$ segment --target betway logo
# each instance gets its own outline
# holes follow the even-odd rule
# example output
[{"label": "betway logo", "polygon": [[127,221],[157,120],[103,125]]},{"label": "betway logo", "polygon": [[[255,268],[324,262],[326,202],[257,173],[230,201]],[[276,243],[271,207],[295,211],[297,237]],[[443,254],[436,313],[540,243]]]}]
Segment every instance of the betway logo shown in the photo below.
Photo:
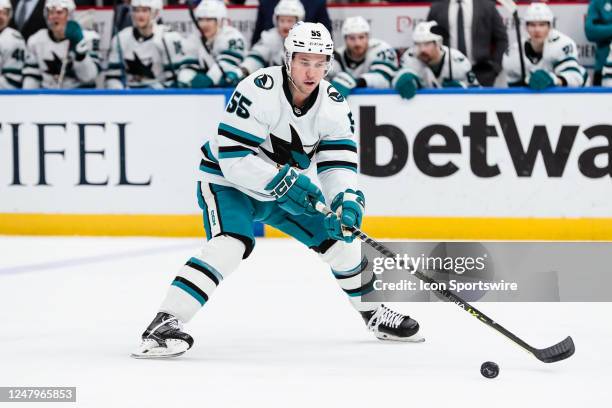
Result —
[{"label": "betway logo", "polygon": [[[577,125],[562,125],[556,145],[552,145],[546,125],[533,125],[528,143],[523,143],[512,112],[495,112],[498,128],[488,121],[487,112],[470,112],[469,123],[462,126],[462,137],[469,138],[469,157],[471,170],[475,176],[485,178],[501,175],[500,167],[495,163],[495,157],[488,157],[488,139],[503,137],[514,168],[518,177],[531,177],[538,155],[543,161],[547,177],[561,177],[568,164],[568,159],[577,137],[585,137],[590,140],[596,137],[604,141],[579,153],[577,166],[580,172],[588,178],[612,177],[612,124],[594,125],[583,130]],[[409,156],[409,142],[404,132],[393,124],[376,124],[376,111],[374,106],[361,106],[360,111],[360,167],[363,174],[376,177],[386,177],[399,173],[407,163]],[[462,154],[460,136],[450,127],[443,124],[433,124],[419,130],[414,139],[412,150],[415,164],[422,173],[432,177],[446,177],[458,172],[459,168],[451,159],[441,165],[433,162],[431,157],[437,154]],[[391,143],[393,150],[389,163],[379,164],[376,160],[376,138],[387,138]],[[445,144],[430,144],[431,140],[435,136],[442,137]],[[501,129],[501,134],[497,133],[497,128]]]}]

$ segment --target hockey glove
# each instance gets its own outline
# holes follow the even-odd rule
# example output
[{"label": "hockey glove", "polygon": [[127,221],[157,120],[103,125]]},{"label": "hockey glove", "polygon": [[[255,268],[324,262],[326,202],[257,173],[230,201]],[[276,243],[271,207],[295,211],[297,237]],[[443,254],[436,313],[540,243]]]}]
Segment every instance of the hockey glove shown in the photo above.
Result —
[{"label": "hockey glove", "polygon": [[84,37],[83,32],[81,27],[76,21],[69,20],[66,25],[64,35],[68,39],[69,43],[69,47],[71,51],[75,52],[79,55],[84,55],[87,50],[87,44],[83,41]]},{"label": "hockey glove", "polygon": [[196,89],[209,88],[213,86],[213,82],[211,78],[205,74],[201,73],[197,73],[193,78],[190,83],[190,87]]},{"label": "hockey glove", "polygon": [[225,82],[226,86],[231,87],[235,87],[239,83],[241,79],[239,74],[235,72],[231,71],[227,72],[225,72],[224,77]]},{"label": "hockey glove", "polygon": [[349,243],[353,241],[354,237],[351,232],[343,230],[342,226],[360,228],[362,221],[365,208],[365,201],[364,194],[359,190],[346,189],[348,190],[337,194],[332,201],[330,208],[336,214],[328,214],[324,220],[324,225],[330,237],[337,240],[343,240]]},{"label": "hockey glove", "polygon": [[340,72],[332,79],[331,83],[336,89],[343,97],[347,97],[356,86],[357,88],[357,80],[349,74],[345,72]]},{"label": "hockey glove", "polygon": [[272,180],[266,185],[265,189],[269,191],[271,195],[275,197],[277,204],[284,210],[293,215],[314,215],[318,213],[314,206],[317,201],[324,201],[323,195],[317,186],[306,176],[297,172],[296,169],[286,164]]},{"label": "hockey glove", "polygon": [[531,74],[528,85],[531,89],[538,90],[542,90],[556,85],[556,76],[552,73],[545,70],[537,70]]},{"label": "hockey glove", "polygon": [[454,80],[445,79],[442,84],[442,87],[445,88],[465,88],[465,87],[460,81]]},{"label": "hockey glove", "polygon": [[418,86],[418,78],[414,74],[410,73],[403,73],[395,82],[395,88],[402,98],[406,99],[410,99],[414,97],[416,93]]}]

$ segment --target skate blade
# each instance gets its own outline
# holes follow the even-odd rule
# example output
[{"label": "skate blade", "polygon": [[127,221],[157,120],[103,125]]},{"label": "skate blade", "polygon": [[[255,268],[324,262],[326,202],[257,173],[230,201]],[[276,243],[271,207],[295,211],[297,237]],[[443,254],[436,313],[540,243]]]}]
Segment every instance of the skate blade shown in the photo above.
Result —
[{"label": "skate blade", "polygon": [[189,349],[189,345],[184,340],[168,340],[166,343],[167,347],[160,347],[157,342],[153,340],[145,340],[137,350],[131,353],[131,357],[138,359],[160,359],[177,357],[185,353]]},{"label": "skate blade", "polygon": [[376,333],[377,338],[382,341],[400,342],[409,343],[420,343],[425,342],[425,338],[417,334],[409,337],[400,337],[394,336],[384,333]]}]

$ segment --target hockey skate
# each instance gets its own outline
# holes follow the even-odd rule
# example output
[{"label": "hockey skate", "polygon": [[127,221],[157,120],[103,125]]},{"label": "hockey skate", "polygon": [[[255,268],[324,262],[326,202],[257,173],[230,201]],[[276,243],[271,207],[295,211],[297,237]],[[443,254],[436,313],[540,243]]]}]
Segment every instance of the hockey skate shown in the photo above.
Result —
[{"label": "hockey skate", "polygon": [[361,313],[368,329],[374,333],[378,339],[385,340],[407,342],[423,342],[426,340],[417,334],[419,330],[419,323],[409,317],[393,311],[382,304],[375,310]]},{"label": "hockey skate", "polygon": [[155,318],[142,335],[142,342],[138,349],[130,355],[135,358],[166,358],[179,356],[185,353],[193,344],[193,338],[188,334],[182,331],[182,326],[180,321],[175,317],[167,313],[159,312]]}]

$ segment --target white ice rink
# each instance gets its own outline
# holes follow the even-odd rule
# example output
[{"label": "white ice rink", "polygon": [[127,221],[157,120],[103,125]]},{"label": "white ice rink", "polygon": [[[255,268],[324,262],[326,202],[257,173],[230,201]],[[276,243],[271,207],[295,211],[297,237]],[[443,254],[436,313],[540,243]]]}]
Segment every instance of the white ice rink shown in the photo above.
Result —
[{"label": "white ice rink", "polygon": [[[154,316],[165,291],[181,265],[196,251],[201,241],[192,239],[116,238],[54,238],[0,237],[0,386],[77,386],[77,404],[64,404],[73,407],[411,407],[599,407],[610,406],[611,388],[612,303],[480,304],[481,309],[536,347],[546,347],[571,335],[576,343],[576,354],[567,361],[544,365],[450,303],[393,304],[396,308],[418,319],[426,341],[422,344],[382,343],[366,331],[362,320],[351,307],[326,266],[315,255],[291,240],[259,239],[253,255],[220,286],[206,306],[186,328],[196,341],[190,352],[172,361],[133,360],[128,355],[138,343],[140,334]],[[488,380],[479,375],[480,364],[488,359],[497,362],[501,369],[498,379]]]}]

